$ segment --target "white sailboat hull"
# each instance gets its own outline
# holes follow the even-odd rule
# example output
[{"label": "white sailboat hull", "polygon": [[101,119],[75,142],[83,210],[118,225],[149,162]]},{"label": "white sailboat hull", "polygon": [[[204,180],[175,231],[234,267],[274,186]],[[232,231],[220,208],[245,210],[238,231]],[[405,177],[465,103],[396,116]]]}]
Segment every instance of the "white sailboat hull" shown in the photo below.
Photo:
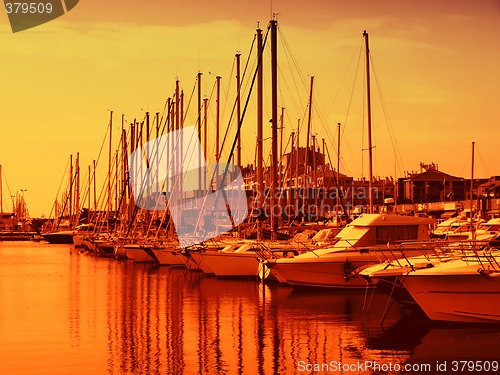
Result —
[{"label": "white sailboat hull", "polygon": [[198,253],[200,256],[200,266],[202,270],[209,269],[215,276],[222,277],[254,277],[258,276],[259,270],[259,263],[256,254],[238,253],[212,252],[204,252],[202,253]]},{"label": "white sailboat hull", "polygon": [[158,265],[179,266],[186,266],[181,256],[175,253],[176,248],[160,247],[154,247],[150,249],[154,254],[157,259]]},{"label": "white sailboat hull", "polygon": [[127,258],[139,263],[146,262],[155,262],[155,258],[154,260],[150,255],[145,252],[143,248],[139,245],[125,245],[122,250],[121,248],[119,253],[124,253]]}]

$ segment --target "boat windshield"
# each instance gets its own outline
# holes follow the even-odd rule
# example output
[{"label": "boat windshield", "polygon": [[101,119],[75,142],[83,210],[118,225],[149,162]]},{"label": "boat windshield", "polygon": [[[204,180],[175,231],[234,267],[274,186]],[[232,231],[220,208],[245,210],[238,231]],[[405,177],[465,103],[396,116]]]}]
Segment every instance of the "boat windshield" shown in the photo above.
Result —
[{"label": "boat windshield", "polygon": [[344,248],[351,247],[356,245],[361,246],[368,246],[364,243],[358,243],[363,239],[365,239],[366,235],[369,233],[370,229],[374,229],[374,228],[359,226],[348,226],[340,231],[336,237],[337,241],[334,246],[336,248]]},{"label": "boat windshield", "polygon": [[480,229],[483,230],[488,231],[492,231],[496,232],[500,231],[500,224],[483,224]]},{"label": "boat windshield", "polygon": [[364,227],[360,226],[352,226],[344,228],[338,235],[339,241],[334,245],[335,247],[364,246],[373,246],[396,241],[414,241],[418,239],[418,225],[389,225],[387,226]]}]

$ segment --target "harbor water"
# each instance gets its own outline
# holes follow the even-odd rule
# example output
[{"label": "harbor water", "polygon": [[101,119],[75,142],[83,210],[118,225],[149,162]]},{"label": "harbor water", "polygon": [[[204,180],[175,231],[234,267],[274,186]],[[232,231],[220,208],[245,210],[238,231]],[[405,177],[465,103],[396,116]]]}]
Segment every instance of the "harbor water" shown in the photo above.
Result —
[{"label": "harbor water", "polygon": [[0,374],[277,374],[370,374],[497,373],[500,360],[500,326],[460,326],[431,323],[423,317],[407,312],[383,294],[369,292],[343,293],[321,290],[297,290],[281,285],[265,285],[253,280],[222,280],[180,268],[159,267],[151,264],[137,264],[82,254],[71,246],[28,242],[1,242],[0,247]]}]

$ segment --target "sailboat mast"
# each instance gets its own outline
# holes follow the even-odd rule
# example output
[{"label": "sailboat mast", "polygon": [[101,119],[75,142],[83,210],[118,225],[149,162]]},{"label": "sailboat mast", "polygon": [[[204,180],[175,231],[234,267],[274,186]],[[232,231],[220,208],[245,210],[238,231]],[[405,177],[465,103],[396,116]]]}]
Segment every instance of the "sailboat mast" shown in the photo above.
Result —
[{"label": "sailboat mast", "polygon": [[278,123],[278,92],[277,81],[278,77],[277,66],[277,20],[271,20],[270,24],[271,26],[271,65],[272,87],[272,175],[271,198],[271,213],[272,235],[272,239],[276,241],[277,235],[279,215],[276,208],[277,202],[277,167],[278,137],[277,133]]},{"label": "sailboat mast", "polygon": [[97,192],[96,175],[96,160],[93,160],[93,204],[94,210],[93,217],[95,221],[97,218],[97,195],[96,190]]},{"label": "sailboat mast", "polygon": [[473,228],[472,222],[473,216],[473,205],[474,201],[473,196],[474,174],[474,164],[475,164],[474,160],[475,142],[472,142],[472,158],[471,173],[470,192],[470,212],[471,224],[471,228]]},{"label": "sailboat mast", "polygon": [[[220,149],[219,151],[220,143],[220,87],[220,83],[221,77],[216,75],[216,131],[215,152],[216,164],[219,165],[220,155]],[[215,175],[215,190],[219,189],[219,173],[217,168]]]},{"label": "sailboat mast", "polygon": [[[202,93],[201,83],[202,73],[198,71],[197,81],[197,85],[198,93],[197,91],[198,101],[198,138],[201,142],[201,128],[202,124],[201,123],[202,119],[201,118],[201,108],[202,104],[201,91]],[[201,181],[201,155],[198,155],[198,178],[197,197],[200,197]]]},{"label": "sailboat mast", "polygon": [[78,225],[79,221],[80,205],[80,174],[79,157],[79,153],[76,154],[75,169],[75,206],[74,211],[75,215],[74,222],[75,225]]},{"label": "sailboat mast", "polygon": [[[238,53],[235,55],[236,59],[236,78],[237,94],[236,98],[237,104],[237,127],[239,128],[241,124],[241,96],[240,98],[241,90],[241,55],[242,54]],[[237,160],[236,165],[241,169],[241,132],[238,132],[237,145]]]},{"label": "sailboat mast", "polygon": [[279,172],[280,178],[280,186],[281,184],[281,177],[283,172],[282,170],[282,166],[283,146],[283,142],[284,122],[284,117],[285,107],[281,107],[280,126],[279,128],[280,132],[279,154],[279,162],[280,168]]},{"label": "sailboat mast", "polygon": [[338,138],[337,143],[337,175],[336,173],[337,181],[337,186],[336,211],[336,215],[338,214],[338,210],[340,206],[340,190],[339,192],[340,186],[340,160],[341,144],[340,140],[341,134],[341,125],[340,121],[337,125],[337,129],[338,135],[337,133]]},{"label": "sailboat mast", "polygon": [[296,163],[295,168],[295,177],[296,183],[295,185],[297,189],[298,194],[299,184],[298,180],[299,176],[299,159],[300,137],[300,119],[297,119],[297,127],[296,146],[296,152],[295,159]]},{"label": "sailboat mast", "polygon": [[310,84],[309,101],[308,118],[306,138],[306,154],[304,164],[304,173],[303,186],[307,188],[308,186],[308,169],[310,150],[310,136],[311,128],[312,114],[312,110],[313,90],[314,76],[311,76]]},{"label": "sailboat mast", "polygon": [[365,29],[362,36],[365,38],[366,56],[366,78],[367,100],[367,107],[368,129],[368,141],[369,163],[369,192],[368,190],[369,198],[369,213],[373,213],[373,196],[372,192],[373,186],[373,172],[372,168],[373,162],[372,148],[371,109],[371,104],[370,81],[370,68],[369,61],[370,63],[369,41],[368,34]]},{"label": "sailboat mast", "polygon": [[111,181],[111,170],[112,148],[112,129],[113,111],[110,111],[110,115],[109,132],[110,132],[109,137],[108,168],[108,219],[112,209],[112,202]]},{"label": "sailboat mast", "polygon": [[[126,186],[128,185],[127,172],[128,168],[127,151],[128,146],[127,143],[127,134],[125,128],[125,121],[124,114],[122,114],[122,184],[121,188],[123,192],[125,205],[125,208],[128,203],[127,191]],[[125,209],[126,208],[122,209],[122,213],[125,213]]]},{"label": "sailboat mast", "polygon": [[91,176],[91,167],[89,163],[88,168],[88,193],[87,197],[88,201],[87,222],[88,223],[92,222],[91,221],[91,183],[92,185]]},{"label": "sailboat mast", "polygon": [[313,154],[312,152],[313,158],[313,179],[314,197],[315,213],[316,217],[318,214],[318,210],[317,212],[318,206],[318,188],[317,183],[316,162],[316,136],[312,134],[312,148]]},{"label": "sailboat mast", "polygon": [[[69,213],[68,217],[70,225],[71,227],[73,223],[73,155],[70,155],[70,161],[69,182],[69,197],[68,195],[69,203]],[[64,211],[63,214],[64,216]]]},{"label": "sailboat mast", "polygon": [[262,31],[259,27],[257,30],[257,47],[258,55],[257,90],[257,164],[256,168],[257,178],[257,208],[262,209],[264,205],[264,194],[263,171],[263,50],[263,38]]},{"label": "sailboat mast", "polygon": [[[208,140],[207,136],[208,124],[208,98],[203,98],[204,117],[203,121],[204,125],[204,135],[203,133],[204,152],[205,158],[208,154]],[[208,169],[204,168],[203,175],[203,189],[205,193],[207,190],[207,170]]]},{"label": "sailboat mast", "polygon": [[[174,174],[172,175],[179,177],[172,180],[172,185],[176,184],[176,188],[177,192],[182,194],[182,184],[181,179],[182,173],[180,173],[179,167],[181,163],[182,153],[180,145],[182,144],[182,140],[178,139],[176,143],[175,149],[172,156],[174,159],[174,163],[171,163]],[[180,106],[180,81],[176,78],[175,87],[175,108],[174,106],[175,114],[175,126],[173,130],[178,131],[180,128],[181,119]],[[181,202],[184,200],[182,196],[178,198],[180,198]],[[180,133],[179,132],[177,136],[178,138]],[[182,134],[179,136],[182,137]]]}]

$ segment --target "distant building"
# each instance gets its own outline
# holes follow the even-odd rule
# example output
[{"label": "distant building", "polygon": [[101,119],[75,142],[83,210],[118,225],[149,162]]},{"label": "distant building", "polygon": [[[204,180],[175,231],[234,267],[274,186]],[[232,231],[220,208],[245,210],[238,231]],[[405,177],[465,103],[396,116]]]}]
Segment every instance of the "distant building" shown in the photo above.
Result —
[{"label": "distant building", "polygon": [[490,216],[500,216],[500,176],[491,176],[487,181],[482,183],[477,186],[476,191],[477,196],[480,201],[480,207],[483,212]]},{"label": "distant building", "polygon": [[429,164],[420,163],[420,173],[410,173],[407,177],[398,179],[396,191],[396,201],[401,204],[408,203],[425,203],[434,202],[457,201],[465,200],[468,185],[468,181],[463,178],[450,175],[438,170],[438,165],[433,163]]},{"label": "distant building", "polygon": [[[302,148],[283,155],[280,159],[280,164],[277,168],[279,189],[283,194],[279,204],[284,205],[292,209],[291,216],[297,215],[299,211],[305,211],[311,208],[320,217],[331,215],[335,212],[351,213],[354,206],[367,206],[369,202],[369,180],[365,179],[356,180],[331,168],[331,164],[326,162],[324,154],[319,151],[309,150]],[[387,178],[374,178],[372,183],[373,201],[375,205],[382,205],[385,198],[394,198],[394,180]],[[254,166],[246,166],[242,171],[247,189],[256,190],[256,172]],[[264,190],[266,195],[272,184],[272,172],[270,167],[266,167],[263,171]],[[268,198],[266,204],[269,210],[271,202]]]}]

